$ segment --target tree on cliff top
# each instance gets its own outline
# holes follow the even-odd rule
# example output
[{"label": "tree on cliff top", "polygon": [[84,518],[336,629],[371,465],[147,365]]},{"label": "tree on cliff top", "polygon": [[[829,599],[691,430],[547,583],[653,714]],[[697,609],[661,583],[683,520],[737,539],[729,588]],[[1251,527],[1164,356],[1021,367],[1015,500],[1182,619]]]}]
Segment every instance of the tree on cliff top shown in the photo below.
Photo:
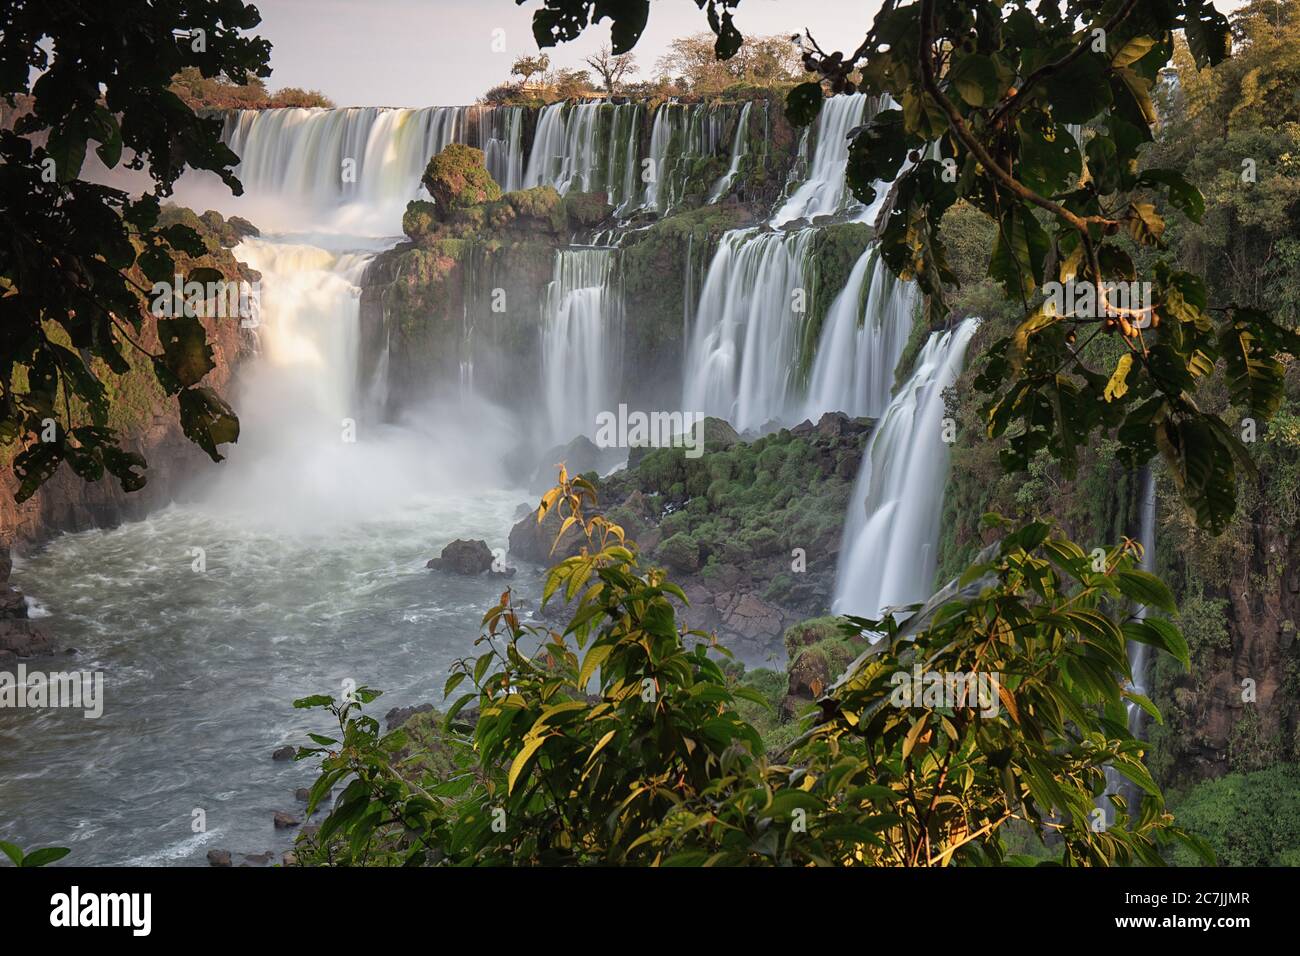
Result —
[{"label": "tree on cliff top", "polygon": [[[827,51],[809,34],[803,40],[803,64],[820,78],[791,90],[786,112],[795,125],[808,125],[818,117],[826,93],[864,92],[893,102],[852,133],[846,175],[854,196],[868,205],[887,187],[892,201],[878,226],[882,257],[894,275],[915,281],[927,297],[933,325],[947,319],[946,296],[955,279],[939,229],[944,213],[961,199],[998,225],[988,273],[1024,311],[1020,327],[987,348],[976,387],[985,394],[988,435],[1007,439],[1002,462],[1007,471],[1024,471],[1031,457],[1045,449],[1072,477],[1082,447],[1096,431],[1115,435],[1121,460],[1133,468],[1159,453],[1201,527],[1219,534],[1237,509],[1237,469],[1254,476],[1254,465],[1237,434],[1242,424],[1202,410],[1192,394],[1222,363],[1240,418],[1268,421],[1283,400],[1283,354],[1300,355],[1300,335],[1262,310],[1231,302],[1211,304],[1204,279],[1163,254],[1166,206],[1196,222],[1205,210],[1202,193],[1175,168],[1142,168],[1140,161],[1158,123],[1153,97],[1180,30],[1198,68],[1221,64],[1231,53],[1230,23],[1206,0],[1072,0],[1035,4],[994,0],[885,0],[867,35],[849,52]],[[610,18],[614,53],[632,50],[649,20],[649,0],[543,0],[534,15],[534,39],[543,47],[576,38],[592,23]],[[737,55],[744,40],[733,18],[742,0],[696,0],[716,37],[714,53],[723,62]],[[1093,292],[1091,309],[1059,309],[1047,291],[1050,283],[1083,285]],[[1121,308],[1108,285],[1133,282],[1150,293],[1138,308]],[[1117,363],[1112,350],[1088,348],[1098,334],[1112,337],[1124,346]],[[1080,143],[1070,126],[1088,126]]]},{"label": "tree on cliff top", "polygon": [[223,76],[205,77],[197,67],[186,67],[172,80],[171,89],[192,109],[262,109],[291,107],[332,108],[335,104],[321,92],[291,87],[283,88],[274,93],[269,92],[264,82],[256,76],[249,77],[246,83],[236,84]]},{"label": "tree on cliff top", "polygon": [[635,73],[637,68],[635,56],[631,54],[613,55],[608,44],[603,44],[593,56],[588,57],[584,60],[599,76],[607,94],[612,97],[621,89],[623,80],[631,73]]},{"label": "tree on cliff top", "polygon": [[454,142],[430,159],[421,181],[435,202],[439,217],[446,219],[453,210],[499,199],[502,195],[500,187],[493,179],[486,168],[484,154],[480,149]]},{"label": "tree on cliff top", "polygon": [[[141,352],[167,396],[175,396],[184,433],[217,461],[218,445],[236,440],[239,426],[231,408],[200,380],[215,366],[203,326],[197,317],[158,319],[159,344],[154,350],[141,343],[149,284],[174,277],[173,250],[197,256],[206,250],[196,230],[179,223],[159,226],[160,202],[186,167],[212,171],[236,193],[243,191],[231,170],[239,158],[221,142],[221,121],[198,116],[170,86],[187,67],[210,79],[223,75],[236,85],[268,74],[269,42],[242,34],[260,22],[256,8],[235,0],[159,0],[85,4],[53,0],[10,0],[0,10],[0,94],[12,108],[20,99],[31,106],[0,137],[0,442],[18,448],[13,467],[19,482],[17,498],[24,501],[65,462],[87,481],[111,472],[128,492],[144,485],[144,459],[122,448],[121,438],[108,424],[114,377],[129,372],[129,351]],[[89,143],[105,167],[147,171],[154,187],[139,197],[80,178]],[[212,278],[192,272],[188,279],[205,282]]]}]

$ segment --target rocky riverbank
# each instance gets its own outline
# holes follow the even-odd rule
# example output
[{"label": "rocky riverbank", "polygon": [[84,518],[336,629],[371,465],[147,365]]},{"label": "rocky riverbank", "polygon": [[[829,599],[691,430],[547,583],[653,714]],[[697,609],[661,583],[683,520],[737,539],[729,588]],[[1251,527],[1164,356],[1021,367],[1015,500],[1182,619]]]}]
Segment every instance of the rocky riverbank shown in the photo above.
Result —
[{"label": "rocky riverbank", "polygon": [[[725,421],[706,419],[703,454],[693,458],[682,448],[632,449],[630,467],[603,478],[594,474],[604,515],[617,522],[650,560],[668,569],[691,601],[683,620],[689,627],[717,633],[721,643],[749,666],[783,666],[788,653],[783,637],[790,626],[829,613],[844,520],[872,421],[829,412],[819,420],[757,436],[739,436]],[[577,552],[582,543],[571,527],[550,555],[559,520],[554,514],[538,525],[535,509],[515,525],[510,535],[510,554],[538,565]]]}]

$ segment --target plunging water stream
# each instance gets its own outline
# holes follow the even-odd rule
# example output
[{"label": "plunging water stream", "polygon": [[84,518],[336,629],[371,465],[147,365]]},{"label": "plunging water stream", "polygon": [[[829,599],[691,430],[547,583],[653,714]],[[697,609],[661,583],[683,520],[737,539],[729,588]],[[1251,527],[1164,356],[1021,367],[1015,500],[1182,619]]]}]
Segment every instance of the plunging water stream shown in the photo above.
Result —
[{"label": "plunging water stream", "polygon": [[[310,766],[271,759],[272,751],[324,728],[319,714],[294,710],[293,699],[322,691],[339,697],[347,680],[386,690],[379,713],[392,706],[438,702],[449,665],[471,648],[483,611],[500,594],[500,581],[431,573],[424,563],[454,538],[480,538],[502,548],[524,491],[511,488],[497,468],[511,431],[492,408],[449,402],[454,417],[434,403],[406,422],[381,422],[358,379],[359,280],[373,253],[393,243],[400,211],[415,194],[424,159],[465,127],[459,111],[287,110],[234,117],[227,135],[244,153],[243,175],[253,202],[280,201],[287,219],[296,206],[300,229],[326,229],[329,236],[299,232],[246,240],[234,255],[262,273],[260,354],[242,369],[232,400],[241,417],[241,439],[183,502],[116,529],[64,535],[16,566],[13,581],[47,607],[58,641],[79,653],[38,666],[103,672],[106,700],[99,720],[68,710],[7,710],[0,722],[0,834],[22,846],[67,845],[74,863],[200,863],[212,847],[249,853],[287,849],[295,831],[273,828],[274,811],[302,812],[293,791],[312,782]],[[355,183],[336,178],[341,158],[360,157]],[[512,583],[526,601],[535,590],[536,577],[527,568]],[[507,155],[514,135],[508,121],[501,127]]]}]

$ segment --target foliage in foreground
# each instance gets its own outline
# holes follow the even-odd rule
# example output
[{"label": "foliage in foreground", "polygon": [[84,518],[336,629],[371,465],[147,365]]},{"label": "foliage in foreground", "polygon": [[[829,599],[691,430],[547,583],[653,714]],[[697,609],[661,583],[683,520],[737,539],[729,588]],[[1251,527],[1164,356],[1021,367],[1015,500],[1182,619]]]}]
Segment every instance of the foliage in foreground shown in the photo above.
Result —
[{"label": "foliage in foreground", "polygon": [[[596,502],[592,485],[562,473],[540,508],[583,530],[589,547],[549,569],[543,599],[569,601],[570,622],[563,632],[522,622],[507,590],[484,618],[483,654],[456,665],[445,692],[470,687],[448,709],[444,729],[454,750],[452,773],[414,772],[406,732],[380,734],[378,722],[361,711],[379,693],[362,687],[350,701],[308,696],[295,706],[325,708],[338,720],[338,737],[315,734],[298,758],[323,758],[308,813],[342,785],[320,830],[301,855],[304,862],[339,865],[669,864],[682,865],[977,865],[1027,861],[1007,856],[999,831],[1020,820],[1066,865],[1161,864],[1160,845],[1174,837],[1200,852],[1204,845],[1176,827],[1126,725],[1126,698],[1157,715],[1151,703],[1130,690],[1126,641],[1151,643],[1187,663],[1186,645],[1176,628],[1163,619],[1116,612],[1134,602],[1172,612],[1173,601],[1160,581],[1136,569],[1133,544],[1112,548],[1098,572],[1091,557],[1038,521],[1006,535],[999,548],[965,574],[966,595],[920,611],[914,624],[848,618],[845,628],[883,636],[822,699],[800,737],[780,755],[765,754],[758,731],[739,715],[738,700],[762,701],[753,688],[729,686],[708,634],[678,629],[676,604],[686,600],[660,569],[644,567],[620,527],[586,512]],[[896,673],[927,672],[997,674],[1001,689],[984,707],[942,706],[942,700],[893,707]],[[1114,823],[1100,824],[1106,765],[1116,768],[1142,791],[1136,806],[1113,794]]]}]

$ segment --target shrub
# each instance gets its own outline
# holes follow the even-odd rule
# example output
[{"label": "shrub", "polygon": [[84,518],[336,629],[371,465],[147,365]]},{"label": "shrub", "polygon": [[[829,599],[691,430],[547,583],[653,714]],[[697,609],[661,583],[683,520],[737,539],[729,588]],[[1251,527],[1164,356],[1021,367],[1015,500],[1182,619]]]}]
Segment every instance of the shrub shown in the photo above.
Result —
[{"label": "shrub", "polygon": [[486,169],[482,150],[454,142],[446,147],[429,161],[421,181],[433,199],[438,217],[445,219],[455,210],[501,199],[501,190]]}]

